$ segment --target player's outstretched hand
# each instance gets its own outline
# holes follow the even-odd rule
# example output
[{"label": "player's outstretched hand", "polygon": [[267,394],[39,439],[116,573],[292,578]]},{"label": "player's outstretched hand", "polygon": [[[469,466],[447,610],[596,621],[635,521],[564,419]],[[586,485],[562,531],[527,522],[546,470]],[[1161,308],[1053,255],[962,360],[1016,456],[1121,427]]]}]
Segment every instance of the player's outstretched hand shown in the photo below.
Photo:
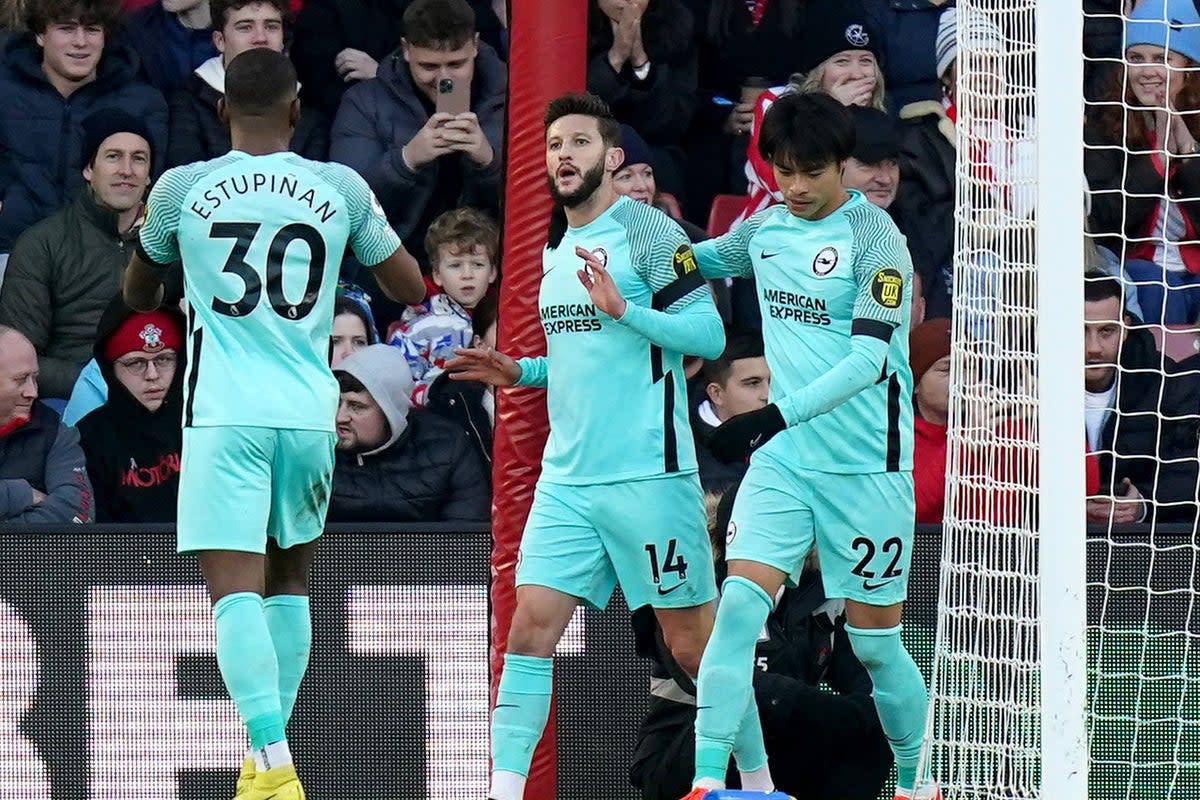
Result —
[{"label": "player's outstretched hand", "polygon": [[585,263],[584,268],[577,271],[579,279],[596,307],[614,319],[620,318],[625,312],[627,303],[602,262],[596,254],[577,245],[575,252]]},{"label": "player's outstretched hand", "polygon": [[497,386],[511,386],[520,378],[521,369],[514,359],[498,351],[488,348],[456,348],[454,352],[456,357],[446,363],[445,368],[450,374],[450,379],[464,381],[477,381]]},{"label": "player's outstretched hand", "polygon": [[709,449],[717,459],[723,462],[734,462],[746,459],[749,455],[787,427],[782,414],[775,404],[768,404],[764,408],[736,415],[725,421],[710,434],[707,443]]}]

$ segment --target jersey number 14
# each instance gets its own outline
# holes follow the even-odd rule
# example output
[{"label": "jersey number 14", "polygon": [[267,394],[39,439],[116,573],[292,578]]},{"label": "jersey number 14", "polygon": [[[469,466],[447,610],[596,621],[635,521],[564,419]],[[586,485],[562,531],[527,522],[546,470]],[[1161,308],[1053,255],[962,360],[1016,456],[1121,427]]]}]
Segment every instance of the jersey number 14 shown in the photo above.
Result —
[{"label": "jersey number 14", "polygon": [[[267,295],[273,311],[282,318],[299,321],[308,315],[316,304],[325,269],[326,245],[320,233],[308,224],[294,223],[285,226],[276,233],[269,246],[266,261],[266,276]],[[258,271],[245,260],[248,253],[261,227],[260,223],[244,222],[221,222],[212,224],[209,235],[210,239],[231,239],[235,242],[221,272],[236,275],[244,285],[242,296],[233,302],[214,297],[211,308],[216,312],[231,317],[245,316],[255,310],[262,296],[263,281]],[[283,262],[289,246],[297,240],[304,242],[309,252],[307,280],[303,296],[298,303],[291,303],[285,295],[283,285]]]}]

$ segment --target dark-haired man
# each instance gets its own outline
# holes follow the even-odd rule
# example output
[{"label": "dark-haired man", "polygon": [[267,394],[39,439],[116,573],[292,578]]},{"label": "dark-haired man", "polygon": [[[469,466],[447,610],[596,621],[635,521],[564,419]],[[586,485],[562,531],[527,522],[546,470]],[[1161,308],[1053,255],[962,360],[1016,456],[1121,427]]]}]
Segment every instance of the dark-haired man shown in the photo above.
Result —
[{"label": "dark-haired man", "polygon": [[728,534],[730,571],[698,682],[695,798],[723,785],[731,748],[747,732],[737,724],[751,698],[752,652],[781,585],[795,581],[811,548],[819,550],[826,596],[847,598],[847,633],[853,649],[870,674],[879,717],[897,758],[897,798],[938,797],[937,785],[918,780],[917,767],[927,705],[925,680],[900,640],[900,613],[906,594],[914,522],[912,384],[907,355],[912,265],[902,236],[884,211],[842,185],[844,166],[854,147],[854,121],[842,104],[823,94],[788,94],[776,101],[764,118],[758,149],[777,179],[784,202],[756,214],[729,234],[696,247],[704,277],[755,277],[767,360],[772,372],[769,405],[727,420],[709,438],[710,449],[725,461],[752,458],[733,510]]},{"label": "dark-haired man", "polygon": [[517,575],[517,600],[493,718],[491,799],[521,800],[532,754],[547,720],[551,696],[552,653],[579,603],[603,608],[618,581],[631,607],[654,606],[668,646],[681,666],[694,674],[711,625],[715,583],[694,450],[690,440],[682,360],[685,353],[714,359],[725,345],[721,320],[694,263],[686,233],[663,212],[615,193],[613,174],[622,161],[618,124],[603,101],[592,95],[567,95],[550,102],[545,114],[547,179],[557,207],[543,266],[538,308],[547,339],[547,356],[515,360],[494,350],[462,350],[447,366],[457,379],[549,389],[550,434],[533,505],[524,531]]},{"label": "dark-haired man", "polygon": [[[225,68],[240,53],[253,48],[264,47],[280,52],[284,50],[285,26],[289,6],[287,0],[211,0],[212,40],[219,54],[200,64],[168,99],[171,113],[170,138],[166,164],[173,166],[219,157],[229,151],[231,144],[229,131],[219,117],[218,104],[224,94]],[[328,156],[329,120],[323,113],[303,106],[288,149],[307,159],[322,160]]]},{"label": "dark-haired man", "polygon": [[287,151],[299,113],[295,71],[285,55],[265,47],[245,51],[229,64],[220,109],[230,126],[234,150],[222,158],[169,170],[152,190],[138,248],[125,275],[125,300],[138,311],[156,308],[162,298],[162,266],[181,258],[190,313],[177,533],[180,552],[197,552],[214,607],[218,666],[247,728],[253,753],[244,763],[237,796],[246,800],[302,800],[303,796],[284,732],[307,662],[311,641],[308,588],[314,542],[324,526],[332,479],[338,386],[327,366],[338,267],[348,243],[362,263],[375,266],[379,285],[401,302],[419,302],[425,291],[416,263],[389,227],[364,180],[344,166],[307,161]]},{"label": "dark-haired man", "polygon": [[1196,400],[1200,392],[1200,358],[1194,356],[1177,365],[1161,354],[1148,328],[1134,326],[1134,319],[1124,310],[1122,285],[1119,280],[1094,271],[1085,274],[1084,297],[1085,331],[1085,414],[1088,449],[1098,457],[1102,494],[1088,499],[1086,509],[1089,524],[1118,524],[1168,522],[1195,524],[1197,517],[1197,452],[1200,415]]},{"label": "dark-haired man", "polygon": [[761,334],[745,332],[728,334],[726,348],[719,358],[705,363],[701,372],[705,396],[693,411],[691,422],[696,441],[700,480],[705,492],[721,493],[741,479],[746,470],[745,462],[723,463],[708,450],[707,442],[712,433],[727,420],[739,414],[759,409],[767,405],[770,373],[765,357]]},{"label": "dark-haired man", "polygon": [[[397,51],[383,60],[374,79],[351,87],[345,94],[333,125],[330,159],[349,165],[362,175],[377,195],[393,227],[403,238],[421,241],[433,220],[446,211],[466,205],[494,214],[498,211],[507,70],[492,48],[478,39],[475,14],[465,0],[416,0],[404,11],[404,36]],[[445,80],[469,95],[469,111],[457,115],[437,111],[438,86]],[[383,329],[398,317],[402,309],[377,303],[372,306]]]},{"label": "dark-haired man", "polygon": [[156,159],[155,166],[161,165],[167,139],[167,108],[161,93],[136,78],[138,59],[129,46],[108,41],[118,22],[120,7],[116,0],[32,0],[26,5],[29,33],[9,42],[0,59],[0,170],[0,270],[17,237],[34,224],[62,207],[83,188],[83,120],[101,108],[117,108],[144,121]]}]

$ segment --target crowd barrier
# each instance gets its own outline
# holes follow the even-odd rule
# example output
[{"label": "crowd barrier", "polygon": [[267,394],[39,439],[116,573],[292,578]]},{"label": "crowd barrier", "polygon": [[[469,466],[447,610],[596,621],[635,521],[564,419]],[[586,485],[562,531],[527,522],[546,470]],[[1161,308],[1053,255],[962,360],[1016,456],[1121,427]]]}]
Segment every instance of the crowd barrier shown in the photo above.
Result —
[{"label": "crowd barrier", "polygon": [[[0,531],[0,798],[21,800],[209,800],[228,796],[246,742],[217,672],[208,602],[194,559],[176,556],[169,530],[106,526]],[[427,526],[333,526],[321,542],[313,579],[314,646],[311,663],[289,730],[293,748],[312,800],[451,799],[484,796],[487,762],[489,533],[486,528]],[[625,774],[647,692],[647,668],[634,656],[627,611],[618,596],[605,612],[579,611],[560,646],[556,666],[560,800],[632,798]],[[1125,549],[1096,540],[1088,559],[1091,577],[1109,586],[1160,581],[1153,592],[1091,590],[1088,599],[1109,623],[1195,631],[1194,593],[1197,557],[1189,532],[1180,531],[1177,548],[1145,548],[1145,535],[1132,534]],[[905,636],[926,668],[933,644],[939,547],[938,529],[921,529],[915,549]]]}]

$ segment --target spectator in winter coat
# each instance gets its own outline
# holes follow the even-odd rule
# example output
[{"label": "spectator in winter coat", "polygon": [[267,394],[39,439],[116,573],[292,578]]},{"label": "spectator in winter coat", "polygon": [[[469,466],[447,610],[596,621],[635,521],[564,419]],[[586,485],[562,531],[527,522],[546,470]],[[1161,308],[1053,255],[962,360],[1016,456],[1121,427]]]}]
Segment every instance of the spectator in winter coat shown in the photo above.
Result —
[{"label": "spectator in winter coat", "polygon": [[617,120],[635,127],[651,146],[660,183],[667,192],[682,196],[684,163],[681,142],[695,112],[698,88],[698,55],[693,45],[693,19],[690,11],[678,0],[588,0],[587,90],[606,101]]},{"label": "spectator in winter coat", "polygon": [[1200,16],[1191,0],[1142,0],[1125,23],[1124,69],[1113,72],[1104,103],[1086,126],[1085,170],[1091,190],[1090,230],[1099,236],[1098,243],[1119,256],[1128,277],[1138,285],[1138,302],[1148,323],[1194,323],[1200,316],[1200,158],[1195,157],[1200,148],[1200,73]]},{"label": "spectator in winter coat", "polygon": [[218,53],[213,42],[209,0],[157,0],[131,14],[123,26],[122,39],[137,52],[141,64],[140,77],[166,95],[181,87],[189,75],[204,62]]},{"label": "spectator in winter coat", "polygon": [[403,355],[394,347],[382,344],[365,348],[344,359],[335,371],[342,393],[336,420],[337,452],[329,520],[337,522],[389,522],[486,521],[490,514],[490,487],[483,463],[466,431],[432,413],[411,407],[412,381]]},{"label": "spectator in winter coat", "polygon": [[409,364],[414,382],[413,403],[421,408],[425,405],[429,387],[442,371],[446,361],[454,357],[454,349],[471,347],[474,336],[471,316],[475,308],[490,291],[498,276],[499,232],[494,222],[484,214],[473,209],[461,208],[441,214],[431,225],[425,237],[426,252],[432,267],[431,279],[441,292],[430,296],[423,303],[408,307],[389,332],[388,343],[401,349]]},{"label": "spectator in winter coat", "polygon": [[770,380],[770,371],[765,359],[762,335],[755,333],[735,333],[728,335],[725,350],[718,359],[705,363],[702,372],[705,397],[692,411],[691,424],[695,441],[701,484],[705,492],[722,492],[745,476],[747,463],[722,463],[708,450],[707,441],[712,432],[726,420],[738,414],[757,410],[767,405]]},{"label": "spectator in winter coat", "polygon": [[[491,47],[478,41],[474,14],[466,0],[415,0],[404,13],[405,35],[400,48],[381,64],[377,78],[351,88],[346,94],[334,124],[330,158],[355,168],[371,186],[396,231],[405,239],[422,240],[432,221],[445,211],[468,205],[494,215],[498,208],[507,71]],[[445,79],[470,87],[470,112],[456,115],[435,112],[438,86]],[[384,329],[400,316],[402,306],[377,301],[373,310]],[[365,290],[377,297],[368,275],[362,277]]]},{"label": "spectator in winter coat", "polygon": [[825,92],[847,107],[864,106],[886,111],[883,75],[879,61],[883,46],[882,38],[857,0],[820,0],[805,7],[809,23],[805,31],[803,56],[798,63],[800,70],[784,85],[771,88],[763,92],[755,103],[753,122],[748,129],[750,136],[746,153],[745,173],[748,181],[747,203],[737,221],[743,220],[760,210],[782,201],[770,162],[759,153],[759,134],[765,113],[779,96],[789,92]]},{"label": "spectator in winter coat", "polygon": [[[395,49],[403,34],[403,14],[413,0],[308,0],[297,18],[290,54],[295,65],[302,88],[301,99],[305,106],[317,109],[332,118],[336,113],[346,89],[358,83],[374,79],[382,62]],[[475,13],[481,39],[503,54],[502,37],[504,22],[497,16],[495,0],[468,0]]]},{"label": "spectator in winter coat", "polygon": [[35,0],[29,10],[30,33],[10,40],[0,59],[0,175],[0,254],[8,254],[20,233],[70,202],[82,187],[85,161],[82,120],[100,108],[118,108],[144,121],[156,159],[151,175],[159,171],[166,146],[167,108],[161,93],[137,79],[138,59],[127,45],[104,46],[118,16],[113,0]]},{"label": "spectator in winter coat", "polygon": [[88,182],[73,203],[28,229],[16,242],[0,292],[0,322],[18,329],[33,342],[39,357],[41,395],[48,398],[68,398],[83,365],[91,356],[98,323],[112,296],[120,289],[122,275],[136,241],[136,227],[150,178],[152,135],[142,119],[113,107],[102,107],[84,120],[83,178]]},{"label": "spectator in winter coat", "polygon": [[744,0],[684,0],[694,15],[699,61],[698,102],[687,144],[689,163],[705,165],[703,169],[689,169],[686,174],[688,184],[686,217],[705,220],[714,193],[744,193],[743,169],[748,131],[753,117],[755,93],[767,87],[785,84],[797,68],[805,23],[805,0],[760,0],[749,4]]},{"label": "spectator in winter coat", "polygon": [[1089,523],[1175,522],[1197,523],[1198,457],[1200,438],[1200,355],[1177,364],[1158,351],[1151,333],[1123,311],[1121,283],[1116,279],[1095,272],[1085,275],[1085,374],[1086,432],[1089,449],[1099,457],[1099,491],[1086,503]]},{"label": "spectator in winter coat", "polygon": [[[479,382],[452,380],[450,373],[442,372],[429,387],[427,407],[430,411],[454,422],[467,431],[489,470],[492,463],[492,447],[495,418],[495,389],[490,385]],[[471,347],[496,349],[498,303],[495,293],[486,296],[472,312],[472,322],[474,337]]]},{"label": "spectator in winter coat", "polygon": [[[776,600],[755,648],[753,694],[760,716],[771,775],[779,792],[799,800],[876,800],[894,761],[872,700],[870,677],[853,652],[845,629],[844,601],[826,598],[814,557],[806,565],[794,588],[784,589]],[[629,774],[630,782],[641,790],[643,800],[674,800],[686,794],[693,778],[696,705],[694,681],[671,656],[650,607],[642,607],[632,617],[638,654],[652,662],[649,707],[641,724]],[[726,574],[725,551],[730,516],[737,487],[733,486],[722,496],[710,532],[719,585]],[[728,777],[731,788],[739,786],[739,773],[730,766]]]},{"label": "spectator in winter coat", "polygon": [[148,313],[131,312],[118,292],[101,321],[95,356],[109,388],[107,402],[84,417],[77,425],[87,462],[87,469],[95,494],[97,522],[143,523],[175,521],[182,442],[182,430],[185,320],[179,311],[164,309]]},{"label": "spectator in winter coat", "polygon": [[44,404],[38,403],[37,358],[32,344],[18,331],[0,325],[0,523],[15,524],[89,522],[93,520],[92,495],[78,433],[62,423],[58,415]]},{"label": "spectator in winter coat", "polygon": [[897,217],[904,220],[915,267],[922,271],[930,316],[951,316],[949,282],[954,250],[954,220],[957,180],[956,170],[959,78],[957,63],[957,42],[960,37],[972,43],[975,70],[970,76],[975,115],[970,135],[980,144],[968,153],[972,190],[968,196],[982,207],[972,215],[989,213],[991,230],[1006,231],[1033,214],[1033,143],[1020,131],[1034,123],[1005,104],[1005,38],[998,26],[979,10],[973,13],[961,31],[956,7],[942,12],[936,43],[937,70],[944,89],[944,101],[917,101],[901,109],[901,185],[894,208]]},{"label": "spectator in winter coat", "polygon": [[861,0],[875,30],[883,32],[886,48],[880,56],[887,85],[887,112],[896,115],[905,105],[922,100],[941,100],[942,91],[937,72],[934,47],[941,13],[950,0]]},{"label": "spectator in winter coat", "polygon": [[[225,67],[239,53],[262,46],[282,53],[284,46],[284,26],[288,5],[286,0],[212,0],[213,41],[219,54],[201,64],[170,97],[170,147],[167,159],[169,167],[219,157],[232,149],[229,129],[218,117],[218,102],[224,97]],[[317,110],[302,105],[300,118],[293,132],[290,144],[292,152],[309,159],[324,160],[328,154],[329,118]]]}]

